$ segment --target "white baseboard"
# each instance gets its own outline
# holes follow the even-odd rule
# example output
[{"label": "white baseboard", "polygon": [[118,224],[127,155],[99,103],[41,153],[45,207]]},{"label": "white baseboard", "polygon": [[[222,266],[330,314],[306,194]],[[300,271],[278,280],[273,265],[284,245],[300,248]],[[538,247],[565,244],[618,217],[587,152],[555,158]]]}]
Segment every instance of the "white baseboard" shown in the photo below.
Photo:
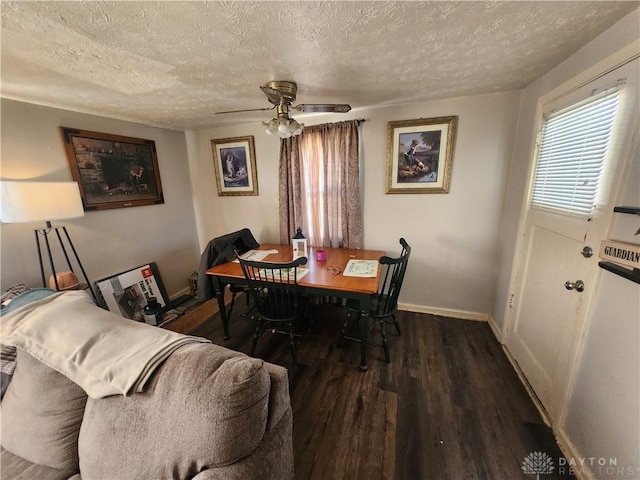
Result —
[{"label": "white baseboard", "polygon": [[422,313],[453,318],[487,322],[491,328],[494,335],[502,345],[503,343],[501,329],[490,313],[484,313],[450,309],[444,308],[410,304],[402,303],[398,303],[398,309],[418,313]]},{"label": "white baseboard", "polygon": [[549,416],[544,407],[535,393],[518,364],[509,351],[506,345],[502,345],[502,348],[515,371],[526,390],[529,397],[530,397],[536,408],[539,412],[544,422],[547,426],[552,427],[552,424]]},{"label": "white baseboard", "polygon": [[[576,459],[580,459],[581,457],[577,451],[576,448],[570,440],[563,428],[560,428],[556,430],[554,428],[554,434],[560,449],[567,460]],[[573,468],[571,473],[579,480],[596,480],[596,478],[589,468],[581,468],[579,464]]]},{"label": "white baseboard", "polygon": [[170,300],[174,300],[180,297],[180,296],[190,294],[190,290],[189,287],[185,287],[185,288],[172,295],[170,295]]},{"label": "white baseboard", "polygon": [[398,305],[398,309],[412,312],[429,314],[460,319],[480,321],[488,321],[490,315],[486,313],[473,312],[435,307],[430,307],[428,306],[399,303]]},{"label": "white baseboard", "polygon": [[494,335],[501,345],[504,345],[504,341],[503,334],[499,326],[491,314],[489,314],[488,317],[488,323],[491,328]]}]

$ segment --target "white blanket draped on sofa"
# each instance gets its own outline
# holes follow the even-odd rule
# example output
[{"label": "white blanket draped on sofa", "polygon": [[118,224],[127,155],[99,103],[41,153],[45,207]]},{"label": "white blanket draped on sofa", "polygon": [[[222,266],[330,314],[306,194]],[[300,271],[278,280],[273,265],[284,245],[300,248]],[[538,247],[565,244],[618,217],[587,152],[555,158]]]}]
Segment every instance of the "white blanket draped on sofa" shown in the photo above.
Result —
[{"label": "white blanket draped on sofa", "polygon": [[129,395],[142,390],[156,368],[177,349],[188,343],[211,343],[207,339],[180,334],[126,319],[96,306],[84,291],[69,291],[54,294],[41,300],[28,304],[2,316],[1,329],[3,344],[12,345],[24,350],[47,365],[65,375],[84,389],[91,398],[100,398],[115,394]]}]

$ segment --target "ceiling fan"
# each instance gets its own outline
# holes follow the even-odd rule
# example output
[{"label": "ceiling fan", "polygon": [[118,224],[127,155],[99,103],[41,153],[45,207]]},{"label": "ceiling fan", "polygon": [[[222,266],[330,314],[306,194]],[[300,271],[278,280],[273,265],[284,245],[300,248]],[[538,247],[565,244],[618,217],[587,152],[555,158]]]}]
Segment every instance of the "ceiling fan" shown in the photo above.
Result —
[{"label": "ceiling fan", "polygon": [[295,110],[303,113],[346,113],[351,110],[351,106],[347,104],[300,104],[293,106],[296,98],[297,86],[295,82],[287,81],[272,81],[260,87],[273,107],[216,112],[216,114],[238,113],[242,112],[259,111],[266,111],[277,109],[277,117],[268,122],[263,122],[269,134],[275,134],[283,138],[286,138],[301,133],[304,125],[297,122],[291,118],[291,110]]},{"label": "ceiling fan", "polygon": [[314,113],[318,112],[333,113],[346,113],[351,110],[351,106],[347,104],[300,104],[292,107],[292,105],[296,98],[297,86],[296,82],[286,81],[272,81],[260,87],[274,107],[216,112],[216,114],[221,114],[245,112],[256,111],[266,111],[278,108],[278,113],[293,110],[305,113]]}]

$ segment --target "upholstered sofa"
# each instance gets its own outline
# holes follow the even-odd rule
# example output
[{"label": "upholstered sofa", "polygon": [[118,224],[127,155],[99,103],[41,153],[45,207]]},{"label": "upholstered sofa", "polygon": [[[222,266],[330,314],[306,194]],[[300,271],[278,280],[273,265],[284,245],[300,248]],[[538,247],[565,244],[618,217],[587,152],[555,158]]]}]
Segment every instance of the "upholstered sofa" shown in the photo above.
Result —
[{"label": "upholstered sofa", "polygon": [[210,343],[187,343],[179,346],[152,372],[141,391],[93,398],[71,379],[35,358],[33,348],[21,348],[18,343],[15,372],[1,403],[1,479],[191,479],[202,480],[293,479],[292,418],[286,369]]}]

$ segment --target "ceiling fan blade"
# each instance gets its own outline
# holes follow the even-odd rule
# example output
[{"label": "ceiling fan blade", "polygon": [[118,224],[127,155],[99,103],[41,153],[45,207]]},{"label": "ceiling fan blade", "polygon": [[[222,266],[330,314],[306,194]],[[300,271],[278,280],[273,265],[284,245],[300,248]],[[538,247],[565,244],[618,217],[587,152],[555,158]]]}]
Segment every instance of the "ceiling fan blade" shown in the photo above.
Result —
[{"label": "ceiling fan blade", "polygon": [[214,114],[222,114],[237,113],[246,112],[261,111],[265,111],[272,110],[276,108],[276,106],[272,106],[274,107],[266,108],[250,109],[236,110],[228,111],[214,112]]},{"label": "ceiling fan blade", "polygon": [[278,90],[265,86],[260,86],[261,89],[265,94],[270,102],[271,103],[277,106],[283,101],[283,97],[282,93]]},{"label": "ceiling fan blade", "polygon": [[291,108],[295,110],[305,113],[314,113],[318,112],[329,113],[346,113],[351,110],[351,106],[347,104],[300,104]]}]

